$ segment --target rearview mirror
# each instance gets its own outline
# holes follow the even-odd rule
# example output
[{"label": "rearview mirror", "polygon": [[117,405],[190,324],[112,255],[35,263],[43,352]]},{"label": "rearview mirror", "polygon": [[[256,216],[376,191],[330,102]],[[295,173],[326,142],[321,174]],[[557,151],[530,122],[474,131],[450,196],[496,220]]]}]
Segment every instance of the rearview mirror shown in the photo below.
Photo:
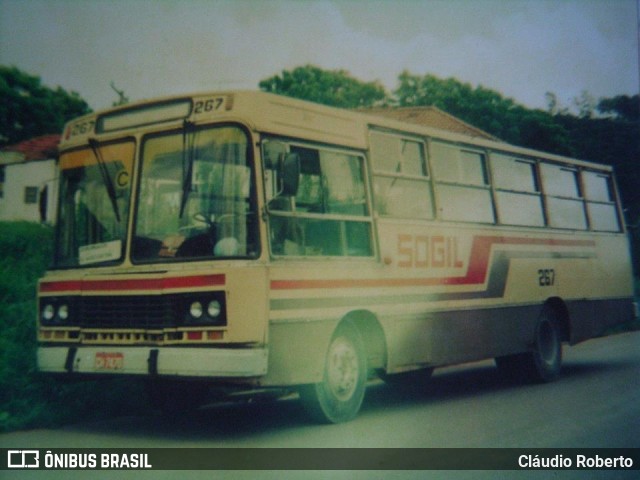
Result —
[{"label": "rearview mirror", "polygon": [[298,190],[300,173],[300,156],[296,153],[287,153],[281,155],[279,165],[278,171],[280,186],[280,194],[287,196],[295,196]]}]

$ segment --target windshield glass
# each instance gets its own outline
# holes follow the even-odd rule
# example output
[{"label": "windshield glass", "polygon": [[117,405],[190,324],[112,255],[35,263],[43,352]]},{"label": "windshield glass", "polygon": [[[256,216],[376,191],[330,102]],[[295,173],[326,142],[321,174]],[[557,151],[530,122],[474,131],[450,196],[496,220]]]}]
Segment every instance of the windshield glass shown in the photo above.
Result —
[{"label": "windshield glass", "polygon": [[123,260],[131,187],[131,175],[135,148],[133,140],[120,143],[94,144],[90,147],[63,153],[60,158],[61,179],[59,216],[57,225],[54,264],[57,267],[94,266],[98,264],[110,264]]},{"label": "windshield glass", "polygon": [[258,255],[257,214],[253,176],[249,160],[249,143],[246,133],[240,128],[231,126],[199,128],[186,124],[183,130],[146,138],[143,145],[141,178],[135,223],[132,258],[136,262],[166,261],[190,259],[254,257]]}]

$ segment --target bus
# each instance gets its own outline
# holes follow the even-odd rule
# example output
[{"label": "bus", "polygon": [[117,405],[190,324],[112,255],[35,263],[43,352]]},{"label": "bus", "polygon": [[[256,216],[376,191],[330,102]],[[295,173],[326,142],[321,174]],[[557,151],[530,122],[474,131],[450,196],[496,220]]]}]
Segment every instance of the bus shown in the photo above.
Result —
[{"label": "bus", "polygon": [[634,317],[633,286],[629,246],[612,167],[518,147],[496,140],[475,137],[260,92],[241,91],[178,96],[122,106],[78,118],[65,125],[59,149],[59,199],[53,265],[38,284],[38,366],[41,371],[77,379],[92,376],[133,376],[146,382],[155,406],[170,413],[196,407],[216,392],[296,391],[312,417],[327,424],[352,420],[359,412],[368,382],[376,377],[391,382],[425,382],[434,368],[493,358],[500,370],[517,379],[548,382],[560,375],[563,343],[572,345],[600,335],[608,328]]}]

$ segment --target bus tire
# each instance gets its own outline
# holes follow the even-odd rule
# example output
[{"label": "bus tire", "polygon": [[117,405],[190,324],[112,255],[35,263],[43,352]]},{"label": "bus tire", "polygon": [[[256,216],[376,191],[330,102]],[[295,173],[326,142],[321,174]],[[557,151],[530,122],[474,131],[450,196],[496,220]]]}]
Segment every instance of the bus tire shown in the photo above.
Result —
[{"label": "bus tire", "polygon": [[323,379],[320,383],[303,386],[300,391],[302,401],[307,411],[314,420],[323,423],[339,423],[351,420],[357,416],[363,400],[366,387],[367,375],[366,354],[364,345],[361,335],[355,326],[349,322],[345,322],[337,328],[331,340],[325,357]]},{"label": "bus tire", "polygon": [[525,364],[529,371],[531,380],[538,382],[549,382],[558,378],[560,374],[562,361],[562,345],[561,334],[558,320],[553,310],[549,308],[545,308],[542,313],[537,326],[534,347],[527,355]]},{"label": "bus tire", "polygon": [[538,383],[550,382],[556,380],[560,375],[562,360],[562,344],[560,326],[556,315],[552,309],[547,307],[543,311],[537,323],[532,349],[528,352],[496,358],[496,365],[509,378]]}]

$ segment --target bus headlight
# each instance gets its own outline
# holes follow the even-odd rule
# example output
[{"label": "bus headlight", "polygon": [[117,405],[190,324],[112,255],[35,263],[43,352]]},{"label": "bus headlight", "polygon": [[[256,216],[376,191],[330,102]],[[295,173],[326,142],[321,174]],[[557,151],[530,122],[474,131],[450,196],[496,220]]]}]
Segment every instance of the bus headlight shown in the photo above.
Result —
[{"label": "bus headlight", "polygon": [[202,303],[198,301],[195,301],[191,303],[189,311],[190,316],[194,319],[200,319],[204,313]]},{"label": "bus headlight", "polygon": [[68,298],[45,298],[41,300],[40,313],[40,321],[42,325],[47,326],[69,325],[72,321],[73,308],[72,307],[73,301]]},{"label": "bus headlight", "polygon": [[185,315],[184,320],[184,325],[223,326],[227,324],[224,292],[215,292],[215,293],[196,295],[191,295],[185,299],[184,310]]},{"label": "bus headlight", "polygon": [[51,304],[46,304],[42,309],[41,314],[41,318],[43,322],[44,323],[48,323],[52,321],[55,316],[55,307]]},{"label": "bus headlight", "polygon": [[210,318],[215,319],[220,316],[220,315],[222,311],[222,307],[219,301],[217,300],[213,300],[209,302],[207,309],[207,313]]},{"label": "bus headlight", "polygon": [[58,309],[57,316],[58,314],[58,319],[63,322],[68,320],[69,316],[69,308],[67,304],[62,304]]}]

